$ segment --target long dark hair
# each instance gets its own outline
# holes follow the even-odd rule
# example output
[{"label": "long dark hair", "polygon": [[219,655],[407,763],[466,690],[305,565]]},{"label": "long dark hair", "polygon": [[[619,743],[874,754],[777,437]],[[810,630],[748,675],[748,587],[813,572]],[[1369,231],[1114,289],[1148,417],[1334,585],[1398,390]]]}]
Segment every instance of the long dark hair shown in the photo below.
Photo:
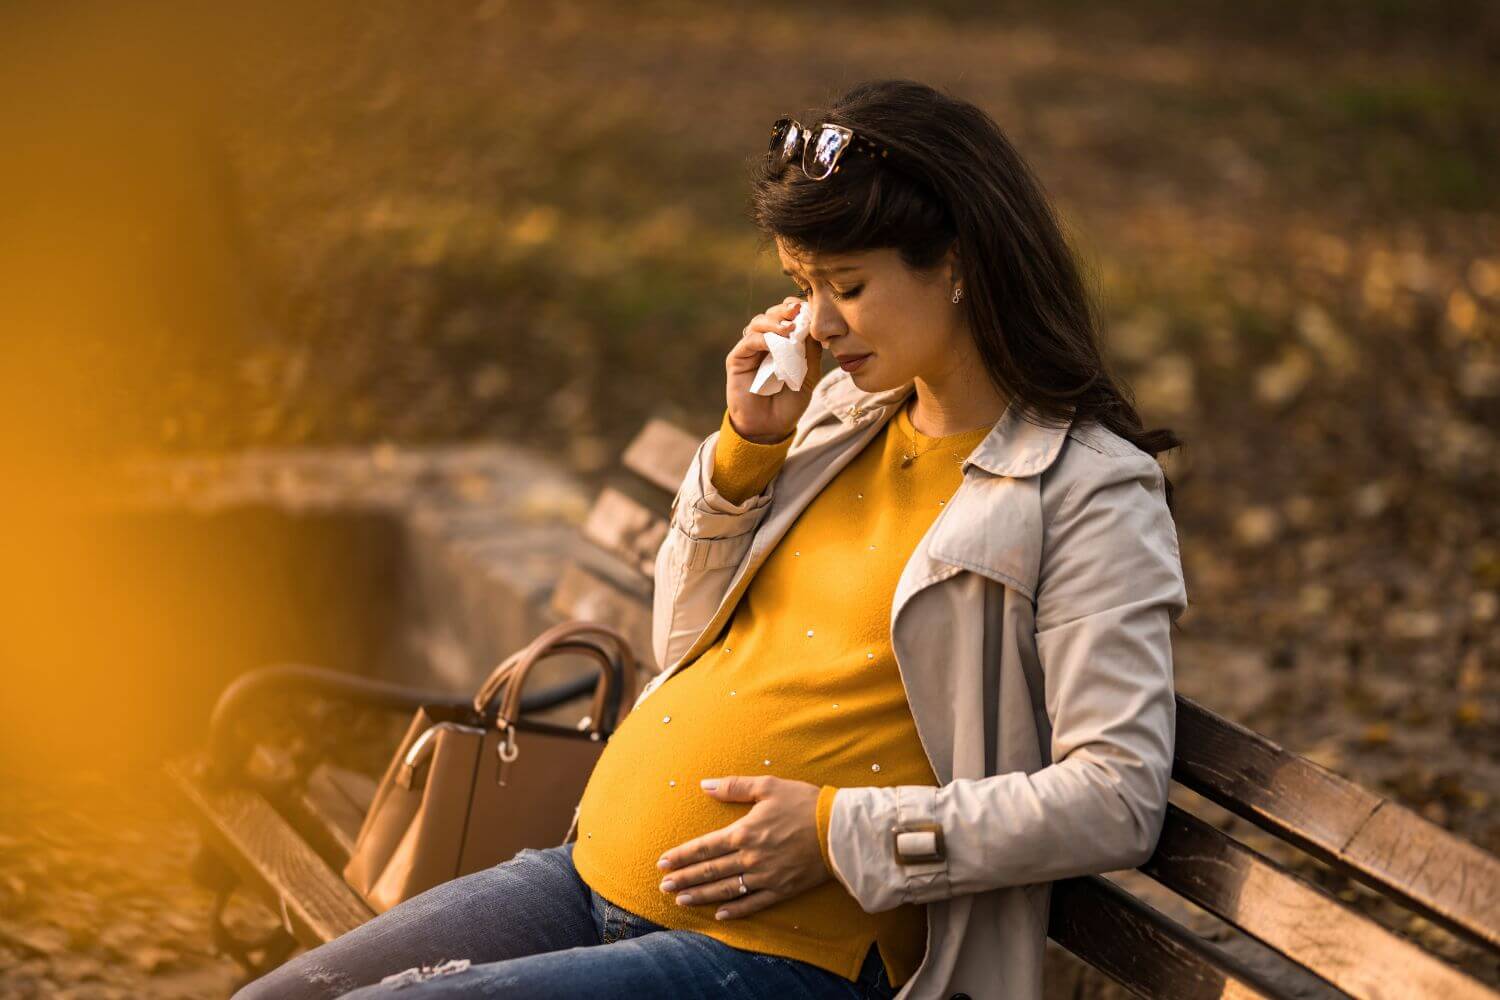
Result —
[{"label": "long dark hair", "polygon": [[[809,127],[829,120],[890,149],[882,161],[846,152],[832,178],[812,182],[793,164],[778,174],[762,151],[751,159],[751,212],[766,250],[778,236],[799,254],[841,254],[894,247],[909,268],[930,271],[956,241],[969,323],[984,365],[999,392],[1020,404],[1024,416],[1051,423],[1097,421],[1152,456],[1183,443],[1170,429],[1145,430],[1129,394],[1106,369],[1099,346],[1100,321],[1075,258],[1042,187],[995,121],[977,106],[912,80],[891,79],[860,82],[829,106],[798,117]],[[1165,481],[1167,506],[1172,509],[1172,483]]]}]

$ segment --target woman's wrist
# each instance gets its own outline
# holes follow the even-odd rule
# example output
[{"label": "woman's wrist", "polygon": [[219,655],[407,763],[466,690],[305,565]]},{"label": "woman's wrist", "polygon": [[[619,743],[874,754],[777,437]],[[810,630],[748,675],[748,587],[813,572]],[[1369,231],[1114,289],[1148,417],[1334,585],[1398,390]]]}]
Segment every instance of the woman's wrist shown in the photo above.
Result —
[{"label": "woman's wrist", "polygon": [[742,432],[739,428],[735,426],[732,417],[726,408],[725,420],[737,436],[743,440],[758,445],[777,445],[787,441],[794,434],[795,429],[779,436],[759,435],[749,435]]},{"label": "woman's wrist", "polygon": [[734,428],[727,408],[722,418],[719,436],[715,449],[710,479],[715,488],[729,501],[739,503],[762,492],[780,469],[790,448],[791,435],[770,444],[759,443],[745,438]]}]

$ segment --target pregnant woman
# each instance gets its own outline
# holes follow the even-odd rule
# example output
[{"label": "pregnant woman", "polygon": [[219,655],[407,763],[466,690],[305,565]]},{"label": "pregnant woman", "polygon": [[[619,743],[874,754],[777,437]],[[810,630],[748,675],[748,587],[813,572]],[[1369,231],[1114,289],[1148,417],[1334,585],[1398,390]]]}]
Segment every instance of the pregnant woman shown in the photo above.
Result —
[{"label": "pregnant woman", "polygon": [[[1102,363],[1096,319],[1074,259],[1039,186],[996,124],[975,106],[908,80],[859,84],[822,113],[777,122],[752,184],[755,220],[800,292],[753,318],[727,356],[727,405],[718,431],[702,442],[672,506],[671,527],[655,563],[653,650],[661,667],[606,747],[583,795],[571,839],[429,890],[246,987],[239,996],[769,997],[1038,998],[1052,880],[1137,866],[1152,854],[1165,814],[1175,729],[1170,627],[1187,605],[1168,483],[1154,455],[1179,443],[1169,430],[1148,431]],[[786,335],[805,311],[808,379],[765,396],[750,389],[772,333]],[[838,364],[819,379],[825,349]]]}]

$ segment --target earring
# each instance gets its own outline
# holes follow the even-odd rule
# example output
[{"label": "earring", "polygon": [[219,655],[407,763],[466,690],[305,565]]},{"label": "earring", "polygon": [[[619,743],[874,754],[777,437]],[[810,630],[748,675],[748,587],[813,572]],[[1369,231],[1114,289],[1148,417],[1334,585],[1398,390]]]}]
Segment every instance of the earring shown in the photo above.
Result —
[{"label": "earring", "polygon": [[959,303],[963,295],[963,291],[961,287],[955,289],[952,298],[952,302],[955,304]]}]

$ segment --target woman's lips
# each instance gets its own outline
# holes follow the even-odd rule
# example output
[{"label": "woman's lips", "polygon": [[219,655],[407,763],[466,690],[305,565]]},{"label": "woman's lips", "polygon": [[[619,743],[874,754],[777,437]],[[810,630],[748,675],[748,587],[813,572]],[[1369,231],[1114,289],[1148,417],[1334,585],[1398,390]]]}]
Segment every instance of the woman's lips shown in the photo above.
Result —
[{"label": "woman's lips", "polygon": [[851,372],[860,368],[870,355],[866,354],[838,362],[843,370]]}]

